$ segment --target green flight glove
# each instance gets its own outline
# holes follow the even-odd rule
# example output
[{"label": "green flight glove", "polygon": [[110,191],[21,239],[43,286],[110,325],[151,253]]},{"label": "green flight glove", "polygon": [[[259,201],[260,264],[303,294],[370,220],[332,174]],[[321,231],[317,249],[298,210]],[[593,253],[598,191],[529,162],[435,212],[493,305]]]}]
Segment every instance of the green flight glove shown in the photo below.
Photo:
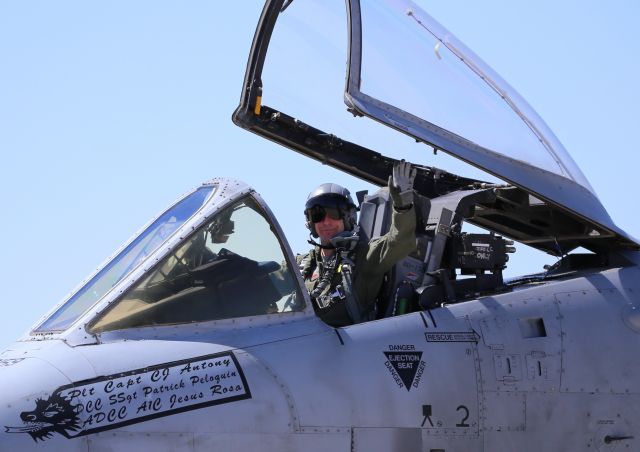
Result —
[{"label": "green flight glove", "polygon": [[388,186],[395,210],[406,210],[412,207],[414,198],[413,185],[416,175],[416,168],[413,168],[411,164],[402,160],[395,163],[393,167],[392,176],[389,177]]}]

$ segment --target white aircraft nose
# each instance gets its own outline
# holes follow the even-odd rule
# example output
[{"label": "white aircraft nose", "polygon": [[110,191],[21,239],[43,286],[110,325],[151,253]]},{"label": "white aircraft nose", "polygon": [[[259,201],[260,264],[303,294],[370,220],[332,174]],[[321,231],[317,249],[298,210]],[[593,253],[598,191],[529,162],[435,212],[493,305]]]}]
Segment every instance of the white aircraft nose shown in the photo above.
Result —
[{"label": "white aircraft nose", "polygon": [[71,383],[69,379],[52,365],[37,357],[13,358],[2,358],[0,360],[0,451],[20,451],[41,450],[44,446],[47,450],[74,451],[87,450],[87,446],[84,438],[69,438],[69,432],[80,431],[80,426],[73,422],[75,414],[70,404],[56,394],[57,389]]}]

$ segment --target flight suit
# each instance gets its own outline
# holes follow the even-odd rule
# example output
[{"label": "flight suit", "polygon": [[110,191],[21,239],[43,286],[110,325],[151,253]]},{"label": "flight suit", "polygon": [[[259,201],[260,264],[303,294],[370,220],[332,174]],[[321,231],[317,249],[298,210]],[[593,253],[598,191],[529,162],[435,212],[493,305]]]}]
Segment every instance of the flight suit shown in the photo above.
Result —
[{"label": "flight suit", "polygon": [[[392,222],[389,230],[385,235],[372,239],[368,243],[359,241],[353,250],[342,252],[338,249],[331,258],[323,261],[320,248],[316,247],[306,254],[297,256],[297,261],[307,289],[311,295],[315,311],[322,320],[334,327],[350,325],[353,321],[347,309],[346,298],[351,290],[355,295],[355,300],[364,321],[373,310],[376,298],[381,288],[384,276],[393,266],[398,261],[415,249],[415,229],[416,225],[415,208],[402,211],[392,210]],[[353,274],[352,288],[345,288],[343,274],[347,265]]]}]

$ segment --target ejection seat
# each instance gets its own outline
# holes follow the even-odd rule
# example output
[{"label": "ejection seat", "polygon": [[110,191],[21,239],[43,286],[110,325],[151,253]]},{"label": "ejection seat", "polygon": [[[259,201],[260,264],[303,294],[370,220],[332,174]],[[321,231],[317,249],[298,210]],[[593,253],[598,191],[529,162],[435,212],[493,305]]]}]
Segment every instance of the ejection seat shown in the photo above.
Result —
[{"label": "ejection seat", "polygon": [[[379,319],[409,312],[418,308],[416,290],[422,282],[424,267],[424,258],[426,254],[428,240],[424,230],[424,220],[429,214],[429,199],[417,196],[414,204],[417,218],[416,239],[416,249],[408,256],[397,262],[385,276],[383,284],[377,298],[375,317]],[[361,240],[368,241],[373,238],[379,237],[388,232],[391,224],[392,206],[388,188],[384,187],[370,196],[365,192],[357,193],[360,211],[358,224]]]},{"label": "ejection seat", "polygon": [[[397,262],[387,274],[377,300],[376,318],[383,318],[419,310],[432,308],[468,299],[484,293],[490,293],[506,289],[503,281],[502,272],[508,260],[507,253],[514,253],[513,242],[491,233],[487,234],[461,232],[464,220],[473,218],[477,206],[488,205],[496,201],[496,191],[492,188],[482,188],[456,191],[430,199],[416,194],[414,203],[416,215],[416,248],[410,255]],[[392,202],[387,188],[382,188],[372,195],[361,192],[357,194],[360,202],[359,233],[364,241],[384,235],[390,229]]]}]

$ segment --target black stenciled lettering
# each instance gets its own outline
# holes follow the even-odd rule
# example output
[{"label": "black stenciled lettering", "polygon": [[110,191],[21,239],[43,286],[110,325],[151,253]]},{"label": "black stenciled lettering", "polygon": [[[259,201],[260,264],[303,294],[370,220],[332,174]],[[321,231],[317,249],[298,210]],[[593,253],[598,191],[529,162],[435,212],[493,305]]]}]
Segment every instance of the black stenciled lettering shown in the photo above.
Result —
[{"label": "black stenciled lettering", "polygon": [[163,369],[158,369],[152,372],[151,376],[151,380],[152,382],[156,382],[162,379],[162,381],[166,381],[166,380],[169,376],[170,372],[170,368],[161,368]]},{"label": "black stenciled lettering", "polygon": [[210,387],[211,391],[212,391],[212,395],[222,395],[226,394],[230,392],[237,392],[242,390],[242,387],[240,385],[236,385],[224,386],[218,384]]},{"label": "black stenciled lettering", "polygon": [[460,422],[461,423],[456,424],[456,427],[470,427],[470,425],[466,423],[466,422],[469,417],[469,411],[467,407],[463,405],[461,405],[457,407],[456,411],[458,411],[463,410],[465,414],[463,418]]},{"label": "black stenciled lettering", "polygon": [[132,393],[128,394],[124,392],[120,392],[118,393],[109,395],[109,404],[112,405],[119,403],[124,403],[131,404],[132,400],[137,400],[137,392]]},{"label": "black stenciled lettering", "polygon": [[74,389],[68,393],[67,397],[71,399],[75,398],[80,396],[85,397],[91,396],[95,394],[95,389],[96,388],[92,387],[90,388]]},{"label": "black stenciled lettering", "polygon": [[87,413],[97,412],[102,410],[102,399],[100,398],[96,398],[98,399],[88,401],[82,405],[84,407],[84,411]]},{"label": "black stenciled lettering", "polygon": [[110,393],[117,389],[127,389],[132,386],[141,384],[141,376],[138,376],[134,378],[128,378],[126,381],[122,380],[121,381],[111,380],[107,381],[104,386],[104,392]]},{"label": "black stenciled lettering", "polygon": [[107,417],[108,422],[112,422],[112,423],[118,420],[122,420],[126,418],[127,414],[127,411],[126,406],[121,406],[119,409],[113,408],[108,412]]},{"label": "black stenciled lettering", "polygon": [[127,389],[131,387],[131,386],[138,385],[141,383],[141,376],[139,375],[135,378],[129,378],[127,381],[125,390],[126,389]]},{"label": "black stenciled lettering", "polygon": [[196,364],[188,363],[180,369],[180,375],[187,373],[200,371],[216,367],[229,367],[231,364],[231,360],[228,358],[212,361],[206,360],[202,361]]},{"label": "black stenciled lettering", "polygon": [[101,423],[106,417],[106,414],[102,412],[97,412],[97,413],[90,415],[83,423],[83,429],[87,426],[92,426],[92,425]]},{"label": "black stenciled lettering", "polygon": [[177,405],[199,400],[205,397],[202,392],[197,392],[199,393],[194,393],[183,395],[178,396],[177,394],[172,394],[169,401],[170,403],[170,409]]},{"label": "black stenciled lettering", "polygon": [[145,397],[152,394],[162,394],[170,392],[174,392],[180,389],[185,389],[185,384],[183,379],[176,383],[158,385],[156,386],[146,386],[142,388]]},{"label": "black stenciled lettering", "polygon": [[89,416],[83,423],[83,429],[88,426],[98,426],[104,422],[112,423],[120,420],[124,420],[127,416],[127,410],[126,406],[122,406],[119,408],[115,408],[110,409],[107,413],[101,412],[97,412]]},{"label": "black stenciled lettering", "polygon": [[215,382],[217,385],[222,380],[229,378],[233,378],[237,376],[237,374],[234,370],[212,375],[208,374],[201,376],[194,375],[190,377],[191,387],[198,385]]},{"label": "black stenciled lettering", "polygon": [[205,377],[192,376],[190,377],[191,385],[194,386],[201,383],[204,379],[205,382],[210,377],[207,375],[203,376]]},{"label": "black stenciled lettering", "polygon": [[415,351],[415,346],[410,344],[406,345],[390,345],[389,348],[390,351]]},{"label": "black stenciled lettering", "polygon": [[74,406],[74,411],[75,409],[76,414],[87,413],[91,413],[99,411],[102,409],[102,399],[98,397],[99,398],[87,400],[85,399],[80,403]]},{"label": "black stenciled lettering", "polygon": [[147,401],[144,401],[137,409],[136,414],[139,414],[141,412],[145,412],[149,411],[154,412],[161,410],[162,406],[162,402],[160,398],[157,398],[152,401],[151,400]]}]

